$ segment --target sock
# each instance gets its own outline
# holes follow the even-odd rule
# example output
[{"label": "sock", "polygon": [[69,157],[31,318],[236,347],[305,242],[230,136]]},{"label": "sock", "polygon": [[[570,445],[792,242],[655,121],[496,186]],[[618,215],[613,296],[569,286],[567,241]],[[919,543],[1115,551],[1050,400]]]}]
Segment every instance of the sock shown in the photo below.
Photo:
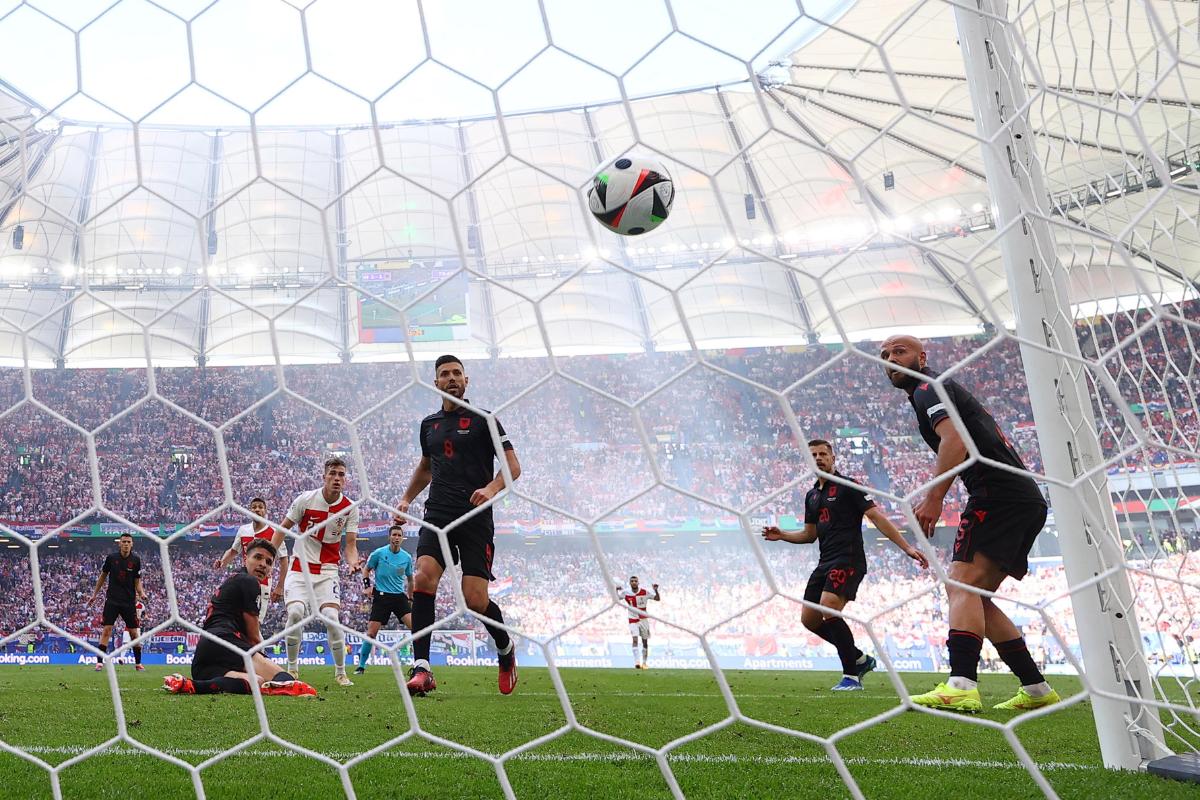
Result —
[{"label": "sock", "polygon": [[[419,631],[433,624],[435,617],[435,595],[425,592],[416,589],[413,596],[412,607],[412,627],[413,631]],[[424,663],[424,669],[429,669],[430,637],[428,633],[413,639],[414,666],[420,666],[419,661]]]},{"label": "sock", "polygon": [[837,650],[844,674],[852,676],[856,674],[855,666],[862,653],[856,646],[854,642],[853,634],[844,620],[840,618],[830,618],[823,621],[816,632],[820,636],[834,646]]},{"label": "sock", "polygon": [[346,652],[344,632],[339,625],[339,609],[332,607],[321,608],[321,615],[326,618],[326,630],[335,665],[335,674],[343,674],[345,670],[345,662]]},{"label": "sock", "polygon": [[648,664],[648,644],[643,643],[643,647],[642,664]]},{"label": "sock", "polygon": [[303,634],[302,625],[305,615],[305,606],[301,603],[290,603],[287,608],[287,618],[286,625],[289,629],[296,625],[295,630],[290,630],[285,637],[287,660],[289,669],[295,670],[298,664],[299,651]]},{"label": "sock", "polygon": [[132,648],[135,660],[135,664],[142,664],[142,647],[139,645]]},{"label": "sock", "polygon": [[[498,651],[508,651],[511,640],[507,631],[503,629],[489,624],[485,620],[485,625],[491,634]],[[504,621],[501,610],[494,601],[489,601],[485,614],[486,618],[499,623],[503,623]]]},{"label": "sock", "polygon": [[[947,643],[951,672],[951,678],[964,678],[974,683],[978,680],[977,672],[982,643],[982,638],[973,632],[955,629],[950,629]],[[958,686],[950,684],[956,688],[974,688]]]},{"label": "sock", "polygon": [[635,664],[639,663],[638,660],[638,647],[635,641],[632,645],[632,653],[633,659]]},{"label": "sock", "polygon": [[273,682],[289,682],[294,680],[291,674],[285,671],[279,671],[270,680]]},{"label": "sock", "polygon": [[243,694],[250,694],[251,690],[247,680],[236,678],[222,677],[209,680],[193,680],[196,694],[215,694],[220,693]]},{"label": "sock", "polygon": [[[107,644],[101,643],[98,649],[103,653],[107,653]],[[97,655],[96,660],[98,664],[103,662],[103,655]]]},{"label": "sock", "polygon": [[996,651],[1004,662],[1020,681],[1023,686],[1031,686],[1044,683],[1044,677],[1033,660],[1022,636],[1012,640],[995,643]]},{"label": "sock", "polygon": [[361,644],[358,656],[358,666],[365,669],[368,660],[373,648],[372,644],[368,641],[364,640]]},{"label": "sock", "polygon": [[416,659],[413,664],[413,668],[427,671],[431,671],[431,667],[429,661],[426,659]]}]

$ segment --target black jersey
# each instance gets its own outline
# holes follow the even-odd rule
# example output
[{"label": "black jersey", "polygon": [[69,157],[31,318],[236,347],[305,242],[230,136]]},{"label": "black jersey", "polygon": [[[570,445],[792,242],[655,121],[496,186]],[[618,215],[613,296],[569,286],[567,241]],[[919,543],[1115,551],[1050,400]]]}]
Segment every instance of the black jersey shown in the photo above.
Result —
[{"label": "black jersey", "polygon": [[129,556],[123,557],[118,553],[114,553],[107,556],[102,567],[102,572],[108,574],[108,584],[106,594],[106,603],[117,604],[134,604],[136,583],[140,575],[141,562],[139,557],[131,552]]},{"label": "black jersey", "polygon": [[[485,418],[463,407],[457,407],[449,412],[441,410],[423,419],[420,428],[421,455],[430,458],[432,473],[429,495],[425,505],[427,510],[458,515],[473,508],[470,499],[474,492],[490,483],[495,475],[493,462],[497,455]],[[496,423],[502,448],[506,450],[514,449],[498,419]]]},{"label": "black jersey", "polygon": [[[956,410],[981,456],[1022,470],[1026,469],[1021,459],[994,419],[972,394],[953,379],[946,379],[941,382],[951,404]],[[976,463],[959,474],[970,497],[976,500],[1019,500],[1046,503],[1034,480],[1026,475],[1020,475],[982,463]],[[920,433],[929,446],[936,452],[942,439],[933,431],[937,424],[949,417],[946,405],[930,382],[922,382],[910,393],[909,398],[917,416]],[[931,378],[937,378],[939,373],[927,368],[922,372]]]},{"label": "black jersey", "polygon": [[244,570],[224,581],[210,599],[205,620],[202,626],[204,630],[217,634],[245,639],[248,634],[243,614],[248,614],[257,617],[261,586],[259,580]]},{"label": "black jersey", "polygon": [[[816,569],[824,569],[840,563],[848,563],[863,572],[867,571],[862,531],[863,515],[875,505],[862,490],[827,481],[822,489],[818,480],[806,495],[804,524],[816,524],[819,544],[819,561]],[[846,477],[836,472],[839,477]]]}]

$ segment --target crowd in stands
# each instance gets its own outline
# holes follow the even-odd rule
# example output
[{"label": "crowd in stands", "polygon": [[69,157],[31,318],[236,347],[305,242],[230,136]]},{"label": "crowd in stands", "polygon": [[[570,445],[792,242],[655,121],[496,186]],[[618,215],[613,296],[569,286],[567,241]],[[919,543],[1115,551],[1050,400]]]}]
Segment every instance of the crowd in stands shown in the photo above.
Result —
[{"label": "crowd in stands", "polygon": [[[750,542],[730,536],[714,542],[641,541],[628,537],[605,542],[603,555],[615,585],[636,574],[644,586],[659,584],[661,601],[649,604],[656,647],[684,645],[702,633],[717,639],[790,641],[790,655],[830,655],[826,645],[802,627],[798,602],[816,558],[816,548],[761,542],[762,564]],[[510,624],[534,637],[578,645],[625,638],[627,611],[618,605],[586,537],[545,537],[528,546],[516,535],[499,541],[493,588]],[[946,600],[932,573],[921,571],[889,543],[867,541],[871,568],[850,612],[870,624],[877,643],[894,657],[925,656],[940,664],[945,655]],[[1200,652],[1200,614],[1188,600],[1200,580],[1200,552],[1158,554],[1152,560],[1131,562],[1139,571],[1130,571],[1137,618],[1149,660],[1161,664]],[[96,641],[103,598],[91,607],[85,605],[110,542],[78,540],[39,550],[40,586],[47,620],[72,635]],[[1007,582],[1001,594],[1023,605],[1009,605],[1010,614],[1023,626],[1032,652],[1043,665],[1066,664],[1065,647],[1078,655],[1076,626],[1061,560],[1038,561],[1023,582]],[[169,547],[170,571],[180,620],[200,624],[213,589],[230,573],[213,567],[228,540],[178,541]],[[0,638],[35,620],[30,561],[24,549],[5,549],[0,557],[0,588],[10,600],[0,607]],[[134,550],[143,561],[143,584],[149,596],[143,624],[148,629],[170,620],[169,599],[157,543],[139,539]],[[366,628],[370,600],[361,578],[342,569],[343,622],[359,632]],[[438,598],[438,618],[444,618],[455,609],[450,581],[443,581]],[[281,631],[285,614],[278,603],[270,608],[263,627],[267,636]],[[476,630],[486,639],[480,624],[465,616],[450,627]],[[384,541],[364,545],[364,555]]]},{"label": "crowd in stands", "polygon": [[[811,436],[838,440],[843,473],[902,498],[929,480],[934,455],[916,435],[912,410],[871,359],[875,343],[850,348],[819,346],[710,352],[700,362],[692,352],[559,358],[557,376],[544,359],[504,359],[469,363],[470,400],[497,411],[520,456],[525,476],[498,512],[508,519],[534,522],[558,519],[711,517],[732,509],[783,514],[796,510],[807,484],[804,441]],[[157,398],[147,396],[150,376],[143,370],[32,370],[32,398],[0,420],[0,520],[20,525],[96,519],[85,429],[94,433],[103,508],[133,523],[152,524],[240,518],[225,502],[216,434],[219,425],[234,501],[264,495],[274,516],[280,516],[297,493],[318,484],[321,462],[329,453],[362,454],[347,493],[395,504],[419,456],[418,421],[438,407],[438,397],[412,380],[432,378],[430,364],[364,364],[155,370]],[[1090,379],[1098,428],[1112,471],[1156,469],[1192,459],[1200,438],[1200,371],[1195,332],[1182,322],[1138,312],[1100,317],[1077,325],[1082,351],[1100,364],[1112,383]],[[1019,347],[1008,338],[968,337],[928,341],[930,367],[949,369],[990,409],[1034,473],[1041,469]],[[946,521],[953,525],[964,498],[957,489],[947,500]],[[781,406],[784,400],[794,412],[803,434],[798,441]],[[1180,317],[1195,317],[1200,308],[1193,301],[1176,310]],[[655,484],[655,463],[669,488],[644,491]],[[1130,409],[1127,417],[1113,400],[1112,386]],[[1149,441],[1138,447],[1131,420]],[[386,518],[384,510],[367,508],[364,517]],[[9,381],[8,400],[20,397]],[[800,478],[802,485],[777,492]]]}]

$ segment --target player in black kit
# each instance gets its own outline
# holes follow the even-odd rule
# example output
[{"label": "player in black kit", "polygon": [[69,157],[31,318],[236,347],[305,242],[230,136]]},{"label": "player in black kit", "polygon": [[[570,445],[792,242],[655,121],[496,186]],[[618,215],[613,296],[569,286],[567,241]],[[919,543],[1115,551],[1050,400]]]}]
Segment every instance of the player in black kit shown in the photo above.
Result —
[{"label": "player in black kit", "polygon": [[[918,523],[926,536],[932,536],[942,513],[944,499],[956,477],[961,477],[969,497],[958,527],[948,576],[954,581],[994,593],[1008,576],[1021,580],[1028,571],[1027,555],[1046,521],[1048,506],[1035,481],[1029,476],[978,461],[961,472],[934,484],[913,510]],[[968,447],[950,417],[950,408],[955,410],[980,457],[1025,472],[1025,465],[992,416],[965,387],[927,367],[923,343],[911,335],[893,335],[881,345],[881,358],[889,363],[884,372],[895,387],[905,390],[916,415],[921,436],[937,454],[934,479],[957,467],[969,458]],[[960,587],[947,585],[950,628],[947,641],[951,671],[949,680],[927,693],[910,697],[911,702],[927,707],[966,712],[982,711],[982,702],[977,683],[977,669],[984,635],[993,642],[998,654],[1022,683],[1016,696],[993,707],[1006,710],[1025,710],[1047,706],[1060,700],[1031,658],[1020,631],[992,599]],[[921,377],[891,368],[890,364],[906,368]],[[941,384],[946,399],[939,395],[935,384]]]},{"label": "player in black kit", "polygon": [[[107,556],[103,564],[92,595],[86,605],[93,605],[107,576],[108,584],[102,614],[102,632],[98,647],[102,653],[107,652],[114,625],[118,617],[122,619],[131,639],[137,639],[140,635],[140,624],[135,602],[148,599],[143,589],[140,575],[141,559],[132,553],[133,539],[130,533],[123,533],[117,538],[118,552]],[[144,671],[141,645],[133,645],[136,671]],[[95,670],[103,670],[103,657],[98,655]]]},{"label": "player in black kit", "polygon": [[[164,677],[163,689],[176,694],[251,694],[250,676],[245,670],[244,652],[262,641],[259,626],[259,600],[261,593],[261,581],[269,576],[276,556],[275,547],[266,539],[255,539],[247,547],[244,554],[246,569],[224,581],[211,598],[202,628],[221,642],[201,637],[194,654],[190,679],[177,673]],[[314,696],[316,692],[311,686],[296,680],[259,652],[251,656],[254,676],[264,695]]]},{"label": "player in black kit", "polygon": [[[905,540],[901,532],[860,489],[819,477],[806,496],[804,520],[805,528],[801,531],[784,531],[774,525],[763,528],[763,537],[769,541],[785,541],[802,545],[819,540],[819,561],[810,578],[804,594],[806,601],[837,611],[842,611],[847,603],[854,600],[867,568],[862,532],[863,516],[867,516],[883,534],[923,568],[928,566],[925,556]],[[876,668],[876,660],[857,648],[850,628],[842,617],[806,605],[801,612],[802,625],[836,647],[844,675],[833,691],[862,691],[862,677]],[[815,439],[807,443],[819,471],[845,478],[835,467],[835,457],[831,443],[822,439]]]},{"label": "player in black kit", "polygon": [[[429,485],[430,492],[425,504],[425,522],[443,529],[492,498],[506,486],[502,471],[493,474],[493,461],[498,455],[486,419],[451,399],[444,397],[440,410],[421,421],[419,436],[422,456],[397,509],[406,514],[411,503]],[[493,513],[490,507],[455,525],[447,534],[451,559],[462,567],[462,589],[467,606],[483,617],[496,645],[499,665],[499,689],[502,694],[511,694],[517,682],[514,645],[507,631],[488,622],[504,623],[501,610],[488,594],[494,551]],[[423,526],[418,540],[412,611],[412,628],[415,633],[434,625],[436,588],[447,565],[436,532]],[[414,663],[407,686],[409,693],[420,697],[437,688],[429,665],[430,637],[428,633],[413,638]],[[469,381],[459,358],[444,354],[435,362],[435,386],[456,400],[463,400]],[[513,447],[498,419],[496,425],[502,451],[513,481],[519,477],[521,469]]]}]

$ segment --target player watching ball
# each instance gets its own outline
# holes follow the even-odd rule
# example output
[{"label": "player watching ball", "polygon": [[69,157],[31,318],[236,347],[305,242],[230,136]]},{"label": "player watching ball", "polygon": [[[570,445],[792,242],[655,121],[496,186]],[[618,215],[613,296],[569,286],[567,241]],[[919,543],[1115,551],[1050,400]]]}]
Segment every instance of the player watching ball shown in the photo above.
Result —
[{"label": "player watching ball", "polygon": [[[857,591],[867,571],[862,525],[864,515],[891,541],[924,569],[929,565],[924,555],[906,542],[902,533],[865,494],[863,490],[819,476],[805,497],[804,530],[789,532],[772,525],[763,529],[763,538],[769,541],[784,541],[796,544],[807,544],[819,540],[819,559],[805,589],[804,600],[822,607],[803,606],[800,621],[806,628],[834,646],[841,662],[842,678],[832,691],[863,691],[862,678],[878,666],[875,658],[862,652],[856,645],[852,631],[841,616],[822,610],[841,611],[857,597]],[[814,439],[807,444],[819,472],[850,480],[836,470],[834,449],[828,440]]]}]

